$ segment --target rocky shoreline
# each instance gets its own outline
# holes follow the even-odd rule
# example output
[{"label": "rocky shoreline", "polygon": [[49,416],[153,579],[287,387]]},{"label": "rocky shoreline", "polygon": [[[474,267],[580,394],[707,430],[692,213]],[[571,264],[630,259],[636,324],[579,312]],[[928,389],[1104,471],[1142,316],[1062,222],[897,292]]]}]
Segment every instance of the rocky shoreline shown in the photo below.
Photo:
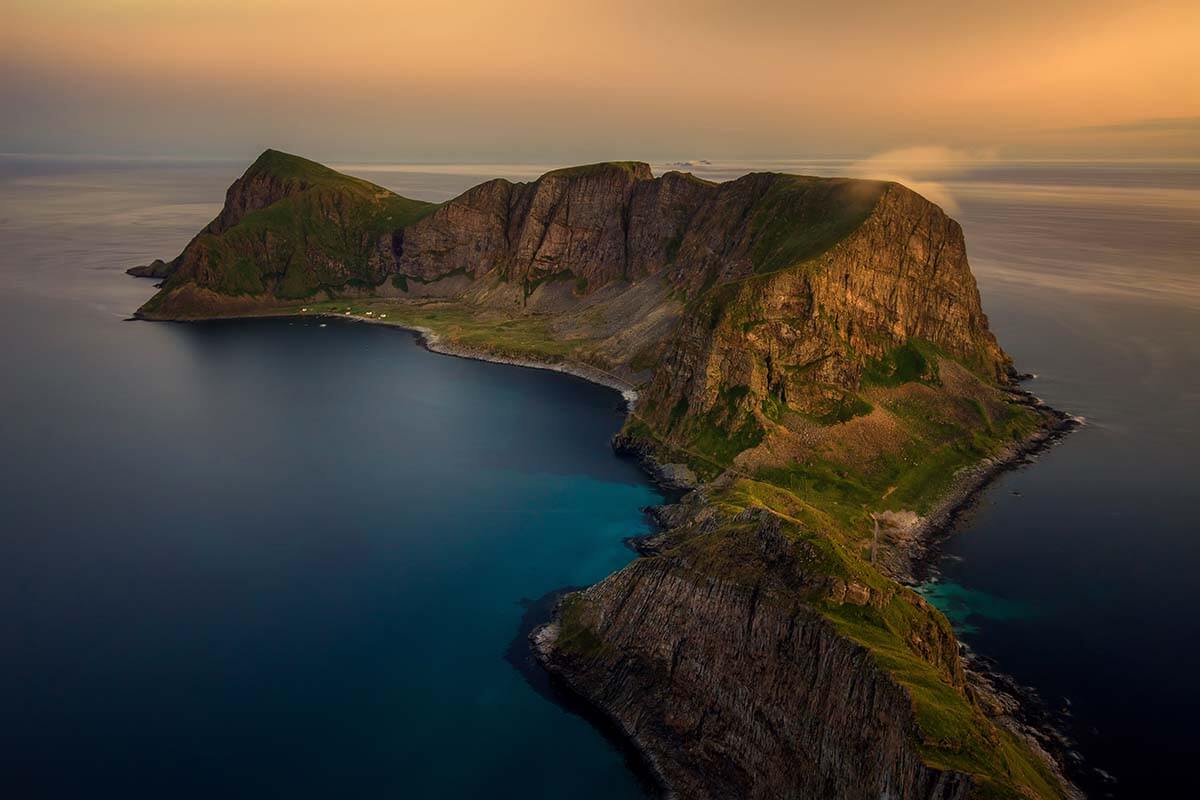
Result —
[{"label": "rocky shoreline", "polygon": [[356,318],[357,320],[396,327],[417,333],[424,347],[431,352],[455,357],[532,369],[548,370],[574,376],[619,392],[625,402],[627,411],[632,411],[638,399],[638,393],[633,386],[616,376],[592,366],[563,362],[549,362],[498,355],[481,349],[465,347],[448,342],[433,330],[425,327]]},{"label": "rocky shoreline", "polygon": [[636,757],[641,772],[663,800],[675,800],[679,796],[674,790],[661,763],[632,730],[610,709],[590,698],[566,677],[548,666],[560,629],[558,618],[562,603],[570,593],[559,598],[549,621],[534,627],[527,636],[527,641],[538,664],[563,693],[587,710],[581,715],[607,735],[619,735],[629,757]]},{"label": "rocky shoreline", "polygon": [[330,313],[322,313],[306,315],[286,314],[300,319],[317,317],[385,326],[417,334],[422,346],[430,352],[454,357],[526,368],[552,371],[574,376],[619,392],[625,402],[627,412],[634,410],[639,394],[632,385],[617,376],[593,366],[568,362],[550,362],[502,355],[478,348],[472,348],[448,342],[439,334],[430,328],[357,315]]},{"label": "rocky shoreline", "polygon": [[[417,334],[422,346],[431,352],[454,357],[526,368],[552,371],[574,376],[616,391],[622,395],[627,411],[633,411],[639,396],[633,385],[617,376],[593,366],[569,362],[553,362],[507,356],[451,343],[431,328],[357,315],[323,312],[312,314],[298,314],[292,308],[275,312],[269,310],[231,315],[211,315],[203,318],[172,320],[178,322],[203,322],[248,319],[309,319],[318,318],[378,325]],[[129,320],[143,320],[148,318],[136,312]]]},{"label": "rocky shoreline", "polygon": [[881,531],[887,540],[880,552],[879,566],[896,580],[911,587],[922,581],[931,565],[940,555],[940,544],[953,533],[953,527],[958,518],[974,504],[982,492],[1001,474],[1029,462],[1031,457],[1049,448],[1083,424],[1081,419],[1049,406],[1029,391],[1014,387],[1010,392],[1014,400],[1039,412],[1046,424],[1024,439],[958,473],[951,488],[934,510],[922,517],[879,514],[877,521],[882,522]]}]

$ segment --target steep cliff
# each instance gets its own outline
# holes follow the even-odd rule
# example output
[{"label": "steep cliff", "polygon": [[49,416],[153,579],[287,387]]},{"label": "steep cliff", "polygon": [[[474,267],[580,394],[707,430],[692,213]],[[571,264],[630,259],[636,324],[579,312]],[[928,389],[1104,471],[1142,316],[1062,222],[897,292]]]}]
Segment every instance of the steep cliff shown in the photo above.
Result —
[{"label": "steep cliff", "polygon": [[719,481],[669,514],[670,527],[657,543],[657,552],[564,601],[556,620],[533,633],[534,646],[548,668],[604,711],[640,746],[648,761],[677,796],[689,798],[878,798],[1069,797],[1045,756],[1030,754],[1038,746],[980,703],[962,668],[955,639],[946,621],[916,593],[889,582],[832,540],[798,522],[781,495],[762,501],[773,490],[744,480]]},{"label": "steep cliff", "polygon": [[965,678],[954,637],[942,615],[904,586],[921,538],[985,465],[1000,463],[1059,423],[1052,413],[1029,403],[1009,387],[1011,363],[989,332],[959,226],[928,201],[899,184],[758,173],[717,185],[677,171],[655,178],[646,163],[622,162],[555,170],[530,183],[488,181],[439,206],[412,201],[296,157],[268,151],[229,189],[223,212],[174,259],[133,270],[167,279],[138,315],[156,320],[249,314],[338,314],[430,329],[452,350],[579,366],[641,392],[616,444],[662,466],[661,475],[702,485],[669,513],[655,552],[565,602],[558,620],[537,634],[537,649],[548,667],[613,717],[649,757],[669,787],[685,797],[1062,797],[1071,792],[1031,741],[989,709]]}]

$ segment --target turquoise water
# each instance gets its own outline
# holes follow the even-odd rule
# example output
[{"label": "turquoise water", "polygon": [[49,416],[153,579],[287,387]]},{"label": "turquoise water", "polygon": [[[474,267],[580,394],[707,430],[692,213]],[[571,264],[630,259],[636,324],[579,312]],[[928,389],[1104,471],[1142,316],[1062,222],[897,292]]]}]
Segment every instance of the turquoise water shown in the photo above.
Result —
[{"label": "turquoise water", "polygon": [[523,623],[530,603],[561,587],[591,584],[632,560],[622,538],[647,531],[641,507],[661,501],[634,463],[615,457],[608,443],[624,417],[619,394],[568,376],[433,355],[405,332],[345,322],[271,321],[177,325],[123,321],[153,288],[119,271],[145,254],[173,252],[211,214],[219,180],[203,167],[190,171],[115,169],[8,174],[0,223],[4,245],[0,267],[0,367],[3,371],[0,572],[0,710],[0,795],[7,797],[518,797],[633,798],[647,794],[623,753],[587,721],[556,703],[528,664]]},{"label": "turquoise water", "polygon": [[1024,603],[995,595],[948,580],[934,579],[917,586],[918,591],[937,608],[943,612],[959,634],[979,633],[980,627],[990,621],[1011,621],[1030,617],[1036,614],[1036,609]]}]

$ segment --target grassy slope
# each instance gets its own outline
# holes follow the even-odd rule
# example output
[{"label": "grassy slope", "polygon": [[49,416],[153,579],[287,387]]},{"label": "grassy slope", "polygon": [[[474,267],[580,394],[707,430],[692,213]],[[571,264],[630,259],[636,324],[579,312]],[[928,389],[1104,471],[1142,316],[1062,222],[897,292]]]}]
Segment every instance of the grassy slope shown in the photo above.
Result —
[{"label": "grassy slope", "polygon": [[1063,797],[1055,778],[1021,741],[990,723],[954,686],[945,671],[919,653],[912,642],[930,638],[923,633],[930,625],[950,634],[949,622],[915,593],[883,576],[862,555],[861,544],[843,510],[849,505],[828,495],[788,490],[769,481],[739,478],[713,496],[713,501],[731,514],[753,507],[768,508],[786,521],[782,530],[796,541],[819,542],[822,573],[865,586],[890,598],[882,607],[838,604],[817,597],[813,605],[845,635],[870,650],[876,662],[909,691],[920,732],[922,754],[929,765],[976,774],[984,797],[1020,797],[1025,789],[1042,799]]},{"label": "grassy slope", "polygon": [[[324,289],[339,289],[349,281],[372,284],[378,281],[368,264],[379,238],[429,215],[438,205],[405,198],[362,179],[347,176],[309,160],[268,149],[246,172],[243,181],[266,175],[300,190],[270,205],[246,214],[237,224],[219,234],[203,233],[187,246],[218,278],[206,287],[226,296],[270,294],[280,299],[307,298]],[[194,278],[180,271],[167,281],[165,289],[169,292]],[[162,298],[159,294],[143,308],[151,312]]]},{"label": "grassy slope", "polygon": [[809,262],[826,252],[864,222],[874,208],[883,190],[884,184],[871,181],[817,178],[792,175],[779,175],[770,190],[756,203],[748,223],[755,238],[751,256],[756,274],[763,274]]},{"label": "grassy slope", "polygon": [[321,302],[282,310],[282,313],[327,314],[366,319],[397,326],[426,328],[434,331],[447,342],[466,348],[478,350],[501,356],[555,363],[569,358],[590,339],[565,340],[555,337],[546,318],[534,316],[511,317],[501,313],[460,304],[432,301],[418,303],[377,298]]}]

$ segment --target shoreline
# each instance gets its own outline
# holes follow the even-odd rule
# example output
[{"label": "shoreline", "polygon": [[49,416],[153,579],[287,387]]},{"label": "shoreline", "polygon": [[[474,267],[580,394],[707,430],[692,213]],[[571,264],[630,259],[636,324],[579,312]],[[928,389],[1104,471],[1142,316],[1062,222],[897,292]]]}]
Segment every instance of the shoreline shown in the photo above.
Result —
[{"label": "shoreline", "polygon": [[[434,330],[424,327],[344,315],[339,318],[398,328],[418,335],[422,344],[428,351],[453,357],[525,368],[552,371],[570,375],[613,390],[620,393],[626,405],[626,413],[632,412],[640,395],[633,385],[614,375],[595,367],[568,362],[550,362],[499,355],[480,349],[450,343]],[[338,318],[338,315],[323,315],[319,316]]]},{"label": "shoreline", "polygon": [[658,800],[667,800],[672,797],[670,788],[659,766],[634,735],[610,712],[578,690],[565,677],[546,667],[537,646],[537,637],[555,623],[563,599],[587,587],[567,586],[549,592],[527,604],[516,635],[504,657],[521,675],[533,690],[560,708],[579,717],[595,729],[620,752],[627,766],[647,793]]},{"label": "shoreline", "polygon": [[[554,597],[550,608],[528,609],[517,629],[517,636],[504,657],[533,690],[568,712],[579,716],[621,751],[634,777],[657,800],[672,800],[675,796],[662,771],[634,734],[607,711],[546,666],[535,645],[535,636],[553,626],[557,628],[558,608],[565,598],[588,587],[563,587],[549,591],[545,597]],[[388,320],[363,317],[359,315],[328,313],[300,314],[288,311],[225,315],[193,319],[157,319],[136,314],[127,319],[155,323],[203,323],[252,319],[332,319],[384,326],[415,335],[422,347],[434,354],[528,369],[541,369],[570,375],[620,393],[625,403],[625,416],[631,414],[637,402],[637,390],[626,381],[593,367],[568,363],[520,359],[447,343],[438,332],[420,325],[408,325]],[[668,494],[649,466],[655,463],[646,453],[629,452],[650,484],[664,492],[665,505],[677,504],[683,493]],[[529,659],[546,679],[546,686],[539,686],[518,662],[514,647],[516,642],[527,642]],[[661,523],[652,515],[654,530],[642,537],[630,537],[625,543],[662,533]],[[631,558],[627,566],[642,555],[635,547],[629,547]],[[623,456],[623,452],[613,447],[614,455]]]},{"label": "shoreline", "polygon": [[288,309],[275,312],[269,310],[240,314],[215,316],[191,319],[186,318],[162,319],[136,314],[127,319],[137,321],[191,323],[253,319],[330,319],[378,325],[417,334],[423,347],[431,352],[454,357],[531,369],[547,370],[570,375],[619,392],[626,405],[627,414],[634,409],[639,396],[635,386],[620,377],[594,366],[571,362],[553,362],[503,355],[482,349],[453,344],[445,340],[442,335],[427,327],[357,315],[320,312],[305,314]]},{"label": "shoreline", "polygon": [[[949,491],[935,509],[901,532],[902,539],[888,546],[902,561],[880,570],[900,584],[915,588],[941,554],[941,544],[956,533],[954,526],[998,476],[1029,463],[1030,457],[1044,451],[1084,424],[1082,420],[1050,406],[1030,392],[1016,385],[1007,390],[1015,401],[1042,412],[1047,424],[1002,451],[958,472]],[[223,320],[278,318],[287,319],[321,318],[373,324],[413,333],[425,349],[436,354],[510,366],[561,372],[621,393],[627,415],[632,414],[639,396],[633,385],[616,376],[588,365],[507,356],[481,349],[452,344],[431,328],[357,315],[323,312],[304,314],[282,310],[195,319],[158,320],[135,315],[132,319],[151,321],[200,322]],[[581,707],[573,709],[556,699],[562,707],[585,718],[606,737],[617,734],[653,780],[659,798],[670,800],[677,796],[658,764],[633,731],[628,731],[609,709],[597,703],[548,666],[546,654],[551,650],[559,629],[558,614],[562,601],[582,588],[563,587],[549,617],[525,633],[533,658],[551,679]],[[973,680],[974,691],[989,690],[993,698],[1010,698],[1018,707],[1017,722],[1031,732],[1008,728],[1013,734],[1024,735],[1043,752],[1049,766],[1062,776],[1064,785],[1079,792],[1070,777],[1083,769],[1067,757],[1071,743],[1038,707],[1041,697],[1007,692],[994,684],[1014,681],[1000,669],[979,670],[963,642],[958,642],[965,668],[988,681],[983,684]],[[615,454],[633,457],[652,484],[664,492],[666,501],[658,509],[674,506],[699,486],[679,486],[666,479],[664,467],[652,453],[621,446],[615,435],[612,444]],[[629,538],[635,558],[654,555],[653,539],[663,535],[666,526],[656,521],[655,529],[643,536]],[[1043,745],[1056,741],[1062,744],[1061,751],[1050,753]]]},{"label": "shoreline", "polygon": [[891,563],[879,566],[897,582],[910,587],[923,582],[933,564],[941,555],[941,544],[955,534],[955,525],[975,504],[990,485],[1003,474],[1029,463],[1031,457],[1045,451],[1085,424],[1083,420],[1050,406],[1028,390],[1015,387],[1008,390],[1014,400],[1045,415],[1047,424],[1023,439],[1005,447],[999,452],[961,470],[954,476],[952,486],[934,509],[911,525],[890,528],[888,533],[897,539],[887,545],[891,552]]}]

